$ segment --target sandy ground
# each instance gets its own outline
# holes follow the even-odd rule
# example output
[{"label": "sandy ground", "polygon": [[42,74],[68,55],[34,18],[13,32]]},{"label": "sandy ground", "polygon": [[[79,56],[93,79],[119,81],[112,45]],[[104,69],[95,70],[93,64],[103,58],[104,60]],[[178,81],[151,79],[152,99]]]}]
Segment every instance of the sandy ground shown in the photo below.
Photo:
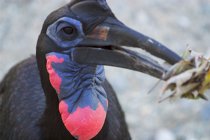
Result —
[{"label": "sandy ground", "polygon": [[[108,78],[116,91],[125,112],[130,131],[134,140],[210,140],[210,102],[202,101],[193,101],[181,100],[174,102],[166,102],[159,104],[158,101],[160,86],[155,89],[152,94],[146,94],[157,81],[157,79],[151,77],[137,72],[117,68],[107,67],[106,72]],[[210,0],[193,0],[189,1],[177,0],[107,0],[117,17],[129,26],[147,35],[152,37],[161,42],[176,52],[180,54],[188,47],[210,56],[209,38],[210,32]],[[35,53],[36,42],[43,22],[47,15],[53,10],[68,2],[68,0],[0,0],[0,79],[13,65]]]}]

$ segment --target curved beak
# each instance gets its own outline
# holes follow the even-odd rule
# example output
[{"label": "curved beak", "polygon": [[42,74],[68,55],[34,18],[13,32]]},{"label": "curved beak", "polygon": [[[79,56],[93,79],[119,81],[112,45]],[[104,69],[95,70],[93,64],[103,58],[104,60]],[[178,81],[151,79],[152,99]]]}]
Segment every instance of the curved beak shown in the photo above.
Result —
[{"label": "curved beak", "polygon": [[78,47],[75,48],[72,55],[72,59],[78,63],[83,64],[104,65],[120,67],[129,69],[145,73],[158,78],[162,80],[162,75],[168,70],[162,66],[156,61],[149,57],[144,55],[128,49],[130,47],[139,48],[144,50],[148,52],[152,55],[162,59],[170,64],[174,64],[181,60],[181,57],[166,47],[155,40],[142,34],[138,32],[133,30],[126,26],[114,17],[109,17],[102,23],[96,26],[91,32],[87,34],[85,39],[80,43]]}]

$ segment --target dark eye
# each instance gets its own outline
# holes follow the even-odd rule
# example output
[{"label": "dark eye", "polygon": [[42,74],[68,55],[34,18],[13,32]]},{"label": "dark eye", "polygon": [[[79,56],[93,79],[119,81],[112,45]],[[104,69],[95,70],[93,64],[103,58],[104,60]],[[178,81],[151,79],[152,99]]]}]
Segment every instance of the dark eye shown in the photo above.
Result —
[{"label": "dark eye", "polygon": [[75,31],[73,27],[65,27],[62,29],[65,34],[70,35],[74,34]]},{"label": "dark eye", "polygon": [[64,41],[70,41],[75,39],[78,35],[77,28],[75,26],[68,23],[64,23],[62,22],[59,24],[58,25],[56,29],[58,37]]}]

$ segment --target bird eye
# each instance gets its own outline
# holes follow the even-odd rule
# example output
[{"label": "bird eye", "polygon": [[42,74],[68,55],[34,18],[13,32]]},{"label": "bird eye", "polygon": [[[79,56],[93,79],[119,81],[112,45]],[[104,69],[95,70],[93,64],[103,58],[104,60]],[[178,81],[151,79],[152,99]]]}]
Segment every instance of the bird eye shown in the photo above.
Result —
[{"label": "bird eye", "polygon": [[74,26],[67,24],[62,24],[58,26],[57,31],[58,29],[58,34],[62,40],[64,40],[68,41],[72,40],[76,38],[78,34],[76,28]]},{"label": "bird eye", "polygon": [[65,27],[62,29],[65,34],[70,35],[74,34],[74,28],[72,27]]}]

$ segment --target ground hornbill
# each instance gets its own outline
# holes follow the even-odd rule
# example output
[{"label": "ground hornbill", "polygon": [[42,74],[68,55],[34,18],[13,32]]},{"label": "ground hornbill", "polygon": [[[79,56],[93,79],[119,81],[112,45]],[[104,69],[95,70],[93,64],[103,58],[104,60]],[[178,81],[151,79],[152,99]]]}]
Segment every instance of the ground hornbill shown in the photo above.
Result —
[{"label": "ground hornbill", "polygon": [[143,35],[131,29],[118,20],[112,12],[105,0],[74,0],[50,14],[45,21],[37,43],[36,57],[32,56],[11,69],[0,84],[0,140],[70,140],[74,139],[85,140],[94,139],[99,140],[127,140],[131,139],[125,121],[123,112],[116,97],[115,93],[105,78],[104,69],[103,65],[115,66],[143,72],[158,78],[167,70],[154,60],[148,57],[128,49],[128,47],[134,47],[143,49],[155,56],[160,58],[171,64],[178,62],[181,58],[164,46],[153,39]]}]

